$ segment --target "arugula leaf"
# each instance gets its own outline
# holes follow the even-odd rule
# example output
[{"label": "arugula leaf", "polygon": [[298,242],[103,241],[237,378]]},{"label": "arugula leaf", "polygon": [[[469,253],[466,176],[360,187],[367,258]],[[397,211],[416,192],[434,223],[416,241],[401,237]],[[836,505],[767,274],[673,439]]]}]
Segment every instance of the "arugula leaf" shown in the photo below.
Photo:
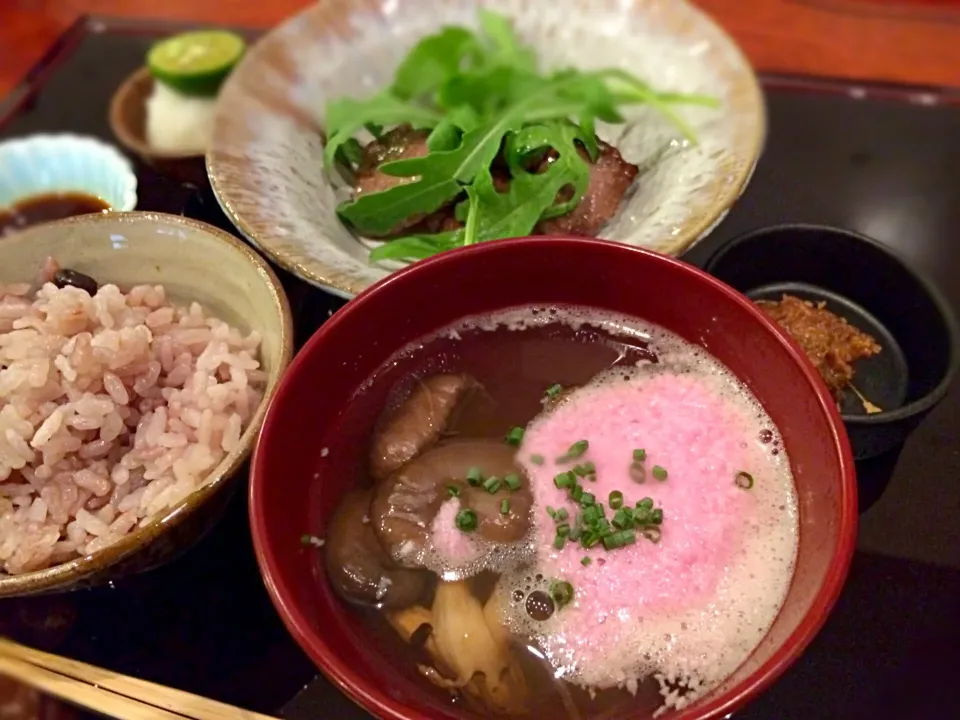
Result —
[{"label": "arugula leaf", "polygon": [[398,98],[386,90],[365,100],[344,98],[328,104],[325,122],[328,139],[324,151],[324,159],[327,169],[332,168],[337,152],[342,145],[352,138],[356,132],[370,124],[377,126],[393,126],[403,124],[409,124],[416,128],[432,128],[442,120],[442,115],[434,110],[411,104]]},{"label": "arugula leaf", "polygon": [[696,135],[686,122],[670,108],[670,102],[676,103],[678,95],[674,95],[672,101],[666,101],[646,83],[633,75],[620,69],[608,69],[600,72],[600,76],[615,81],[615,83],[623,86],[620,95],[621,99],[632,99],[637,102],[651,105],[672,122],[689,142],[693,144],[697,143]]},{"label": "arugula leaf", "polygon": [[[527,138],[519,138],[529,146],[538,144],[551,147],[557,154],[557,158],[540,173],[528,173],[520,165],[512,169],[513,179],[506,193],[496,193],[490,175],[480,176],[468,190],[468,197],[474,193],[479,194],[480,208],[477,236],[480,241],[528,235],[541,218],[561,216],[573,209],[580,201],[589,184],[590,168],[578,152],[579,129],[568,122],[559,122],[524,130],[529,133]],[[556,203],[557,194],[568,186],[574,190],[568,201]]]},{"label": "arugula leaf", "polygon": [[[338,214],[364,235],[385,235],[410,218],[422,217],[465,195],[454,215],[466,225],[459,230],[431,235],[411,235],[391,241],[371,252],[371,260],[422,258],[460,245],[530,233],[540,219],[570,212],[579,202],[589,182],[590,164],[600,153],[595,131],[596,122],[622,123],[621,106],[647,103],[673,122],[690,142],[695,142],[692,130],[671,107],[678,104],[716,106],[713,98],[658,91],[622,69],[583,71],[569,69],[540,74],[533,50],[522,43],[508,17],[480,9],[478,33],[460,27],[446,27],[420,41],[401,62],[391,87],[366,100],[345,99],[328,104],[326,119],[327,142],[323,158],[329,171],[336,164],[351,169],[363,158],[356,134],[365,128],[376,136],[398,124],[429,130],[426,156],[383,163],[379,172],[407,180],[381,192],[364,194],[338,206]],[[512,177],[508,192],[497,193],[490,168],[502,150]],[[552,149],[560,156],[538,173],[527,172],[531,153]],[[558,192],[573,188],[571,199],[557,202]]]},{"label": "arugula leaf", "polygon": [[407,261],[424,259],[434,255],[460,246],[460,230],[432,235],[410,235],[392,240],[372,250],[369,255],[369,263],[375,263],[387,260],[396,260]]},{"label": "arugula leaf", "polygon": [[[417,260],[455,247],[492,240],[529,235],[542,217],[551,217],[567,212],[579,202],[589,183],[589,167],[579,154],[575,143],[579,134],[577,127],[565,122],[530,129],[530,136],[541,138],[558,153],[558,157],[542,173],[530,173],[518,168],[507,192],[501,193],[496,190],[489,168],[484,168],[467,189],[466,226],[461,229],[433,235],[406,237],[394,240],[374,250],[370,257],[371,263],[386,259]],[[565,203],[556,203],[557,194],[566,187],[573,187],[573,196]]]},{"label": "arugula leaf", "polygon": [[455,150],[459,145],[463,133],[476,129],[480,124],[480,118],[472,108],[465,106],[461,106],[450,111],[444,118],[433,130],[426,141],[429,152]]},{"label": "arugula leaf", "polygon": [[425,37],[407,55],[396,72],[392,90],[393,94],[402,99],[418,98],[433,92],[446,80],[460,71],[465,60],[472,59],[476,60],[483,50],[474,34],[462,27],[446,27],[436,34]]},{"label": "arugula leaf", "polygon": [[480,211],[480,198],[478,193],[468,191],[468,198],[466,202],[466,221],[463,233],[462,243],[464,246],[472,244],[478,241],[478,227]]},{"label": "arugula leaf", "polygon": [[521,130],[532,107],[540,113],[558,104],[565,108],[564,95],[584,83],[579,75],[567,75],[541,85],[539,90],[530,94],[487,123],[465,134],[459,147],[451,151],[431,152],[425,156],[388,162],[379,167],[379,171],[394,177],[418,177],[415,181],[397,185],[382,192],[365,195],[339,206],[338,213],[364,234],[385,235],[409,217],[434,212],[452,199],[484,169],[488,169],[498,153],[504,136],[509,132]]},{"label": "arugula leaf", "polygon": [[520,127],[520,111],[503,114],[499,119],[475,129],[463,136],[459,146],[453,150],[432,152],[422,157],[399,160],[383,164],[379,170],[385,174],[396,177],[417,177],[416,181],[397,185],[385,191],[362,196],[351,202],[340,204],[337,212],[362,232],[382,236],[411,216],[434,212],[462,191],[463,184],[470,183],[481,169],[490,165],[498,152],[504,133]]},{"label": "arugula leaf", "polygon": [[579,126],[581,139],[590,158],[591,162],[595,162],[599,156],[600,152],[596,134],[595,121],[595,117],[590,112],[583,112],[579,118]]},{"label": "arugula leaf", "polygon": [[506,65],[532,73],[536,71],[537,62],[536,57],[532,49],[523,45],[520,41],[510,20],[506,17],[497,13],[481,8],[478,13],[479,23],[482,31],[489,43],[490,49],[487,58],[488,64]]},{"label": "arugula leaf", "polygon": [[348,139],[340,148],[343,157],[346,161],[352,167],[358,166],[363,161],[363,149],[359,142],[353,138]]},{"label": "arugula leaf", "polygon": [[506,137],[503,148],[503,157],[512,174],[530,169],[529,160],[533,157],[546,155],[544,151],[552,148],[558,151],[567,147],[572,137],[586,147],[587,137],[577,125],[565,120],[527,126],[519,132],[511,133]]},{"label": "arugula leaf", "polygon": [[543,78],[532,73],[506,66],[497,66],[489,69],[461,73],[448,79],[438,90],[436,100],[439,107],[450,112],[463,107],[470,108],[481,117],[491,117],[523,99],[544,86]]}]

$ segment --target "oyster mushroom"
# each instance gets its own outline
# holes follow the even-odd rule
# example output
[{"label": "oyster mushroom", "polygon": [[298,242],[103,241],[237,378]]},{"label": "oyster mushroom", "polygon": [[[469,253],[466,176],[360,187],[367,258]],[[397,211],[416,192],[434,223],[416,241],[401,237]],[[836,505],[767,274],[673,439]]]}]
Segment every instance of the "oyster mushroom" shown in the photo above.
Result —
[{"label": "oyster mushroom", "polygon": [[434,661],[434,666],[421,664],[418,669],[426,678],[439,687],[453,691],[461,690],[472,700],[482,703],[486,710],[499,714],[519,714],[527,711],[528,691],[524,675],[509,646],[509,633],[496,621],[497,613],[487,612],[470,590],[466,582],[440,582],[430,611],[419,605],[388,614],[388,619],[401,636],[408,642],[425,623],[433,628],[424,646]]},{"label": "oyster mushroom", "polygon": [[[475,511],[478,525],[472,536],[495,543],[509,543],[519,541],[529,530],[529,513],[532,502],[529,484],[515,461],[515,450],[501,441],[485,440],[452,440],[433,447],[398,470],[377,486],[371,503],[370,514],[376,534],[382,546],[399,564],[409,567],[420,567],[424,555],[432,546],[432,524],[441,507],[450,497],[450,487],[456,488],[460,506]],[[490,493],[482,486],[469,485],[467,478],[473,468],[478,469],[485,478],[496,477],[501,480],[500,490]],[[520,477],[520,488],[510,491],[502,480],[511,473]],[[502,500],[508,500],[507,512],[503,512]]]},{"label": "oyster mushroom", "polygon": [[388,476],[438,440],[457,406],[467,393],[479,385],[470,376],[459,374],[439,374],[421,381],[406,400],[391,414],[387,417],[373,437],[370,458],[371,475],[378,480]]},{"label": "oyster mushroom", "polygon": [[332,516],[324,546],[327,573],[335,592],[348,601],[394,608],[408,607],[423,597],[431,578],[428,572],[398,567],[382,548],[367,517],[370,501],[370,491],[354,491],[347,494]]}]

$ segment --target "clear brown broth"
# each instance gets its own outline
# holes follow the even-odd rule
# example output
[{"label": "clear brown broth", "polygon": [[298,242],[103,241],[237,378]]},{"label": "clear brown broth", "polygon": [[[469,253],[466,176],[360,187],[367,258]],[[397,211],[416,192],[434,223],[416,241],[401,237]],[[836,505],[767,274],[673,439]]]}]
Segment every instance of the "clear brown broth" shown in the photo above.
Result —
[{"label": "clear brown broth", "polygon": [[[373,486],[366,460],[373,431],[379,416],[400,404],[421,379],[443,372],[469,373],[483,385],[484,392],[473,397],[457,415],[449,434],[474,438],[501,438],[512,426],[526,426],[542,409],[544,390],[555,383],[571,387],[585,384],[602,371],[619,366],[633,366],[640,360],[656,362],[656,355],[635,337],[616,337],[594,328],[573,329],[559,322],[520,331],[460,331],[458,341],[443,336],[432,339],[380,369],[351,402],[334,431],[323,443],[330,453],[328,467],[356,467],[356,487]],[[551,669],[518,639],[513,650],[523,669],[530,691],[530,712],[521,717],[588,720],[622,717],[629,708],[631,718],[650,716],[660,703],[659,686],[651,679],[641,683],[636,697],[620,689],[603,690],[592,697],[584,690],[553,677]],[[454,698],[417,675],[416,664],[427,659],[402,641],[378,609],[349,606],[366,647],[376,647],[383,660],[415,679],[442,701],[463,709],[465,717],[490,717],[472,710],[462,698]],[[486,572],[470,580],[473,592],[482,603],[489,597],[498,575]],[[342,443],[334,438],[365,437],[364,443]],[[577,710],[573,713],[568,709],[571,699]],[[423,601],[429,607],[430,597]]]}]

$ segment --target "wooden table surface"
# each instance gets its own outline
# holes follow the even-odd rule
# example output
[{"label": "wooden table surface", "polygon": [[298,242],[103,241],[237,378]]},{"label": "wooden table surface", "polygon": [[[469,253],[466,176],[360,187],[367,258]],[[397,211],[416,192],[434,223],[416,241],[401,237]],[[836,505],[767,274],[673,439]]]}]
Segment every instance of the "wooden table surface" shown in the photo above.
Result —
[{"label": "wooden table surface", "polygon": [[[767,71],[960,88],[960,0],[699,0],[699,5],[716,17],[736,37],[759,70]],[[253,27],[269,27],[308,4],[310,0],[67,0],[0,0],[0,98],[10,91],[64,29],[83,13],[142,18],[160,18]]]}]

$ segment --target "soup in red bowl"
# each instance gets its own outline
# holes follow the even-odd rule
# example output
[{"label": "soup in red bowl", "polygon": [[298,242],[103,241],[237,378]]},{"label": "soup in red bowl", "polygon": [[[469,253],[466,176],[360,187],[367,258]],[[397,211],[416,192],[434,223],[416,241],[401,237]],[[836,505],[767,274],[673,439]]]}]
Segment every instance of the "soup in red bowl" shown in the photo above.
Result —
[{"label": "soup in red bowl", "polygon": [[356,702],[381,718],[549,717],[562,718],[719,718],[747,702],[793,663],[825,621],[847,574],[856,535],[856,480],[846,435],[828,391],[800,350],[745,297],[708,275],[676,259],[604,241],[535,238],[500,241],[453,251],[402,270],[365,292],[331,318],[295,358],[269,410],[253,460],[250,512],[255,549],[269,593],[290,632],[322,671]]}]

